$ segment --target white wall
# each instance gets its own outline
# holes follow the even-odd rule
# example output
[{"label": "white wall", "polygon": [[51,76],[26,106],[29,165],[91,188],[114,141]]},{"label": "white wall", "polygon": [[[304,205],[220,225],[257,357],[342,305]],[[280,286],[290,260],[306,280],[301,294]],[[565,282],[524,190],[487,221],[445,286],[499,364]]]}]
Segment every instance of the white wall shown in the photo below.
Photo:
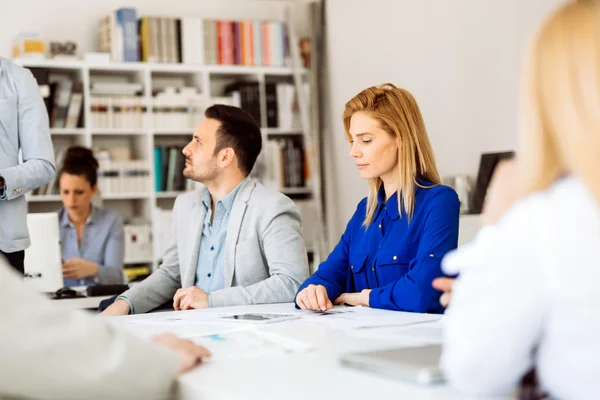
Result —
[{"label": "white wall", "polygon": [[[96,31],[100,18],[119,7],[135,7],[139,15],[183,17],[188,16],[222,19],[265,19],[284,20],[284,1],[262,0],[100,0],[62,0],[58,1],[40,0],[1,0],[0,4],[5,5],[0,16],[0,56],[11,58],[12,52],[12,41],[20,32],[37,32],[43,35],[44,40],[75,41],[81,52],[97,50]],[[308,34],[307,13],[303,7],[296,7],[293,16],[298,34]]]},{"label": "white wall", "polygon": [[327,35],[326,42],[327,77],[325,170],[327,179],[326,185],[330,246],[334,246],[359,202],[367,193],[366,183],[360,178],[348,154],[349,149],[344,136],[341,116],[345,102],[366,87],[390,81],[412,92],[420,105],[434,149],[440,173],[444,176],[461,173],[476,175],[480,153],[486,151],[514,149],[516,142],[517,112],[517,96],[522,52],[544,15],[563,0],[326,0]]}]

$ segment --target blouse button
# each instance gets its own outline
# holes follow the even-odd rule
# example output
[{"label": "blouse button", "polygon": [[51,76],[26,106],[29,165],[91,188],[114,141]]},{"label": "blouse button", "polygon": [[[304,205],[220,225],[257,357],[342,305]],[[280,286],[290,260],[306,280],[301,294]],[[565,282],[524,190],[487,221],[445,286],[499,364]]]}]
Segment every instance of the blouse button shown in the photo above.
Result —
[{"label": "blouse button", "polygon": [[397,256],[393,256],[393,260],[397,260]]},{"label": "blouse button", "polygon": [[353,267],[355,266],[351,265],[351,269],[355,268]]},{"label": "blouse button", "polygon": [[378,226],[380,230],[382,227],[382,225],[380,224]]}]

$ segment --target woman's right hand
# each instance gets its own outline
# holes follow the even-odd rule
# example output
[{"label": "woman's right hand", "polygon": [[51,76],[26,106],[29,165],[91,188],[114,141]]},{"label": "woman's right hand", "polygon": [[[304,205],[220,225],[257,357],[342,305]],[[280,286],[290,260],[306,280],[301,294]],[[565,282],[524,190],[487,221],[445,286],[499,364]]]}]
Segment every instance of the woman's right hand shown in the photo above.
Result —
[{"label": "woman's right hand", "polygon": [[152,338],[153,342],[174,351],[178,355],[180,367],[178,373],[181,374],[186,372],[197,366],[201,362],[202,358],[211,356],[211,353],[205,348],[196,344],[192,341],[187,339],[181,339],[170,333],[165,333]]},{"label": "woman's right hand", "polygon": [[323,285],[313,285],[311,284],[297,294],[296,299],[296,303],[302,310],[325,311],[330,309],[334,306],[328,297],[326,289]]}]

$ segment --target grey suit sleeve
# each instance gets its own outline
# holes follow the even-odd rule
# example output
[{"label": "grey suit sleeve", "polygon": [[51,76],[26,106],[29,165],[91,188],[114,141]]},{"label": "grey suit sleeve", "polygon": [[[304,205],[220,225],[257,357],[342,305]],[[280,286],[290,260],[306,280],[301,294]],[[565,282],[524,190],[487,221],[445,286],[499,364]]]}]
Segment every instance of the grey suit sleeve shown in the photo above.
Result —
[{"label": "grey suit sleeve", "polygon": [[304,241],[301,234],[301,218],[293,203],[274,216],[262,233],[262,239],[264,255],[266,259],[270,277],[258,283],[245,287],[237,286],[211,292],[212,307],[273,303],[292,302],[299,286],[309,276],[308,261]]},{"label": "grey suit sleeve", "polygon": [[54,176],[56,172],[53,148],[49,128],[49,122],[47,112],[36,81],[30,71],[26,69],[26,73],[15,78],[18,92],[18,134],[24,163],[0,170],[0,175],[4,177],[6,184],[4,199],[11,200],[49,182]]},{"label": "grey suit sleeve", "polygon": [[172,239],[163,257],[163,261],[160,267],[147,278],[126,291],[121,296],[126,298],[133,307],[134,313],[145,313],[163,304],[172,299],[177,290],[181,287],[181,283],[178,252],[176,240],[177,234],[177,217],[178,203],[176,199],[173,211],[172,234]]},{"label": "grey suit sleeve", "polygon": [[178,359],[174,352],[134,337],[111,326],[104,320],[77,310],[65,311],[46,299],[26,288],[4,261],[0,259],[0,303],[8,306],[0,307],[0,318],[2,325],[0,332],[0,354],[3,360],[0,364],[0,398],[12,397],[19,398],[102,399],[129,399],[133,396],[142,399],[159,399],[174,398],[177,388],[176,377],[179,366]]}]

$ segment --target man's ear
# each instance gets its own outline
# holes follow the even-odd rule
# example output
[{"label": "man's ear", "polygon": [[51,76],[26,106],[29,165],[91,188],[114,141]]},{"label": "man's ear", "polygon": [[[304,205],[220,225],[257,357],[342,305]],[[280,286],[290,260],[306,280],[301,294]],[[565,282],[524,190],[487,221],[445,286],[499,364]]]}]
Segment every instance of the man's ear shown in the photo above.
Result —
[{"label": "man's ear", "polygon": [[230,147],[226,147],[228,148],[223,149],[219,152],[218,161],[221,167],[226,167],[233,161],[235,157],[235,153],[233,149]]}]

